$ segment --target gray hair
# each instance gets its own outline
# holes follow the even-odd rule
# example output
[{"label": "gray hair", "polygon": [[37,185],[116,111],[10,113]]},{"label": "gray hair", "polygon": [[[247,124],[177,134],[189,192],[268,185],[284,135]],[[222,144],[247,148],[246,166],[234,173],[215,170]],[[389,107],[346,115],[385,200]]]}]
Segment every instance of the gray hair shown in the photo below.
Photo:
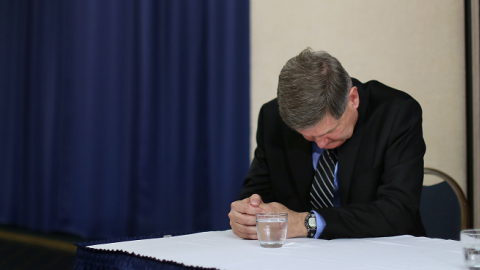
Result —
[{"label": "gray hair", "polygon": [[315,52],[311,48],[307,48],[298,55],[290,59],[285,65],[279,75],[278,94],[279,111],[282,119],[289,127],[295,130],[309,129],[313,127],[322,120],[325,115],[329,114],[338,120],[343,114],[347,105],[349,92],[352,87],[352,82],[350,77],[337,59],[324,51],[319,51]]}]

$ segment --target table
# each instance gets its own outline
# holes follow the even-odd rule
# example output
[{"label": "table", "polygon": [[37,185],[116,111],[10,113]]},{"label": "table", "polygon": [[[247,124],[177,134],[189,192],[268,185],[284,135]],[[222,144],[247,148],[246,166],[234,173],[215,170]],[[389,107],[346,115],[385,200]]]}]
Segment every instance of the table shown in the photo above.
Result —
[{"label": "table", "polygon": [[[168,269],[194,267],[212,269],[247,269],[251,270],[280,269],[333,269],[337,270],[350,269],[464,269],[461,245],[458,241],[409,236],[405,235],[392,237],[357,239],[344,239],[326,240],[303,238],[287,239],[285,247],[274,249],[262,248],[256,240],[248,240],[240,239],[229,230],[191,234],[166,238],[155,238],[80,246],[77,251],[77,258],[76,269],[81,269],[82,265],[89,265],[89,268],[109,269],[170,268]],[[110,256],[110,260],[105,259]]]}]

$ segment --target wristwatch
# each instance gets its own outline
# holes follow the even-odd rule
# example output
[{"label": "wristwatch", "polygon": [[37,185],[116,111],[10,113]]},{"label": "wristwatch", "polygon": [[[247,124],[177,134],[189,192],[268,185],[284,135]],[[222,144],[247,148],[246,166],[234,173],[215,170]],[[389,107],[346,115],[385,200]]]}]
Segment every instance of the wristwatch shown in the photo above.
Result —
[{"label": "wristwatch", "polygon": [[316,216],[312,209],[305,219],[305,225],[308,231],[307,237],[309,238],[313,238],[315,236],[317,229]]}]

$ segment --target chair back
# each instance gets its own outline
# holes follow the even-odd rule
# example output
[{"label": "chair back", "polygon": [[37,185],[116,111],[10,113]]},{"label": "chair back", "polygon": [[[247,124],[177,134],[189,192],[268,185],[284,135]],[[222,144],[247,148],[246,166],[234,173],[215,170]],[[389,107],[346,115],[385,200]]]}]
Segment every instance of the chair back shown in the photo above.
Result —
[{"label": "chair back", "polygon": [[460,231],[467,228],[469,220],[468,205],[466,198],[456,181],[446,174],[438,170],[430,168],[424,168],[424,174],[433,175],[442,179],[443,181],[437,184],[430,186],[423,186],[420,204],[420,214],[428,237],[433,238],[437,238],[459,240],[460,235]]}]

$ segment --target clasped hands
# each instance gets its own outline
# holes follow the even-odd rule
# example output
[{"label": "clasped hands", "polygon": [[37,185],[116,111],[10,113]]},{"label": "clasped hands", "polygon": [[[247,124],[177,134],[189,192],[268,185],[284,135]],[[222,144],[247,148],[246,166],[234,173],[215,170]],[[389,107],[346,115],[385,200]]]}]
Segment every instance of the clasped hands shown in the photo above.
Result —
[{"label": "clasped hands", "polygon": [[288,213],[288,221],[287,238],[300,237],[307,236],[308,232],[304,224],[304,221],[309,212],[296,212],[289,209],[283,205],[276,202],[268,203],[264,203],[260,195],[254,194],[248,198],[236,201],[231,204],[231,210],[228,215],[230,219],[230,225],[234,234],[242,238],[249,239],[257,239],[256,222],[255,214],[266,212],[284,212]]}]

